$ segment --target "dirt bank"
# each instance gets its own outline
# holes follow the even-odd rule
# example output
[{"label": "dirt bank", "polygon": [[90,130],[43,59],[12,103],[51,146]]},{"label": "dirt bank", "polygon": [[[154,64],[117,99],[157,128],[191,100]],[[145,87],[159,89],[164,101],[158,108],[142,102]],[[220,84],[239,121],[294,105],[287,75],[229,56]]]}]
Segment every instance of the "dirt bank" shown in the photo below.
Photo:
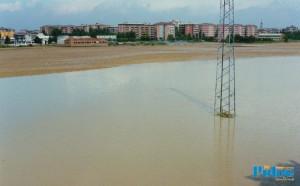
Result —
[{"label": "dirt bank", "polygon": [[[74,71],[105,68],[129,64],[134,64],[156,62],[184,61],[197,60],[216,59],[217,49],[217,45],[214,43],[198,43],[196,44],[175,45],[171,46],[122,46],[81,48],[49,47],[20,48],[0,49],[0,77],[5,77],[31,75],[53,73]],[[237,57],[256,57],[279,56],[300,56],[300,43],[274,43],[270,44],[240,45],[236,48]]]}]

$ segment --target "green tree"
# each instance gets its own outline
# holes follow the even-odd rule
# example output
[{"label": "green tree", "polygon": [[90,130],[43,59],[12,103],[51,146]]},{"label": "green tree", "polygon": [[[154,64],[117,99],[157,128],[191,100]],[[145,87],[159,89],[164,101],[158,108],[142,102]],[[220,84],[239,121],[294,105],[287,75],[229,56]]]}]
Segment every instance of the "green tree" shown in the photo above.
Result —
[{"label": "green tree", "polygon": [[51,36],[50,35],[48,43],[50,44],[53,43],[57,43],[57,37],[53,37]]},{"label": "green tree", "polygon": [[300,31],[296,32],[286,32],[284,33],[286,37],[290,40],[300,40]]},{"label": "green tree", "polygon": [[74,29],[70,35],[73,36],[85,36],[90,35],[88,33],[81,29]]},{"label": "green tree", "polygon": [[115,34],[110,32],[109,29],[105,28],[103,29],[90,29],[89,31],[89,35],[92,37],[96,38],[98,34],[99,35],[115,35]]},{"label": "green tree", "polygon": [[175,39],[174,35],[170,35],[172,34],[168,35],[168,36],[167,40],[169,41],[173,41],[171,42],[175,41]]},{"label": "green tree", "polygon": [[126,32],[124,33],[118,33],[117,36],[117,41],[121,42],[125,42],[132,41],[130,42],[136,41],[136,34],[133,32]]},{"label": "green tree", "polygon": [[5,44],[10,44],[11,42],[10,38],[7,36],[6,36],[5,40]]},{"label": "green tree", "polygon": [[150,41],[150,36],[149,38],[148,34],[146,34],[140,37],[142,38],[139,40],[144,41]]},{"label": "green tree", "polygon": [[134,32],[131,32],[127,33],[127,35],[128,39],[129,37],[129,41],[136,41],[136,33]]},{"label": "green tree", "polygon": [[289,38],[285,33],[283,38],[284,40],[284,42],[288,42],[289,40]]},{"label": "green tree", "polygon": [[60,35],[63,35],[61,30],[56,28],[52,30],[51,35],[51,36],[56,37]]},{"label": "green tree", "polygon": [[205,37],[202,39],[208,42],[212,42],[216,41],[216,38],[214,37]]},{"label": "green tree", "polygon": [[191,34],[188,34],[186,38],[186,40],[190,41],[194,39],[193,38]]},{"label": "green tree", "polygon": [[42,44],[42,39],[41,39],[38,37],[37,36],[34,40],[34,42],[38,44]]},{"label": "green tree", "polygon": [[57,36],[63,35],[63,34],[61,30],[56,28],[57,29],[53,29],[51,33],[50,40],[49,38],[49,43],[53,43],[53,42],[57,43]]},{"label": "green tree", "polygon": [[235,35],[235,42],[238,43],[252,43],[256,42],[257,39],[253,36],[244,36],[244,37],[239,35]]},{"label": "green tree", "polygon": [[175,34],[176,38],[174,39],[179,40],[186,40],[186,35],[185,37],[184,33],[181,32],[178,26],[177,28],[176,26],[175,30]]},{"label": "green tree", "polygon": [[117,41],[122,42],[126,42],[129,40],[127,39],[129,38],[125,37],[125,33],[118,33],[117,36]]}]

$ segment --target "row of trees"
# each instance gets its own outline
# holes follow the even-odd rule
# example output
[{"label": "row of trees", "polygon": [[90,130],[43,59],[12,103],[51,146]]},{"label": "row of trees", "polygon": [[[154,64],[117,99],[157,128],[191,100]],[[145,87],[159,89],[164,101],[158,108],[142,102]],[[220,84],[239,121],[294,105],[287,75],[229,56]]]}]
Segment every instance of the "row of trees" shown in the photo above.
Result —
[{"label": "row of trees", "polygon": [[[174,35],[169,35],[167,39],[169,41],[206,41],[211,42],[216,41],[216,36],[214,37],[205,37],[205,35],[200,32],[199,34],[195,35],[184,35],[186,34],[180,32],[178,27],[177,29],[176,27],[175,33],[176,37],[172,36]],[[98,35],[114,35],[114,33],[112,33],[107,29],[90,29],[89,33],[84,31],[85,30],[79,29],[74,29],[71,34],[67,35],[74,36],[87,36],[95,37]],[[117,36],[117,41],[122,42],[132,42],[137,41],[136,33],[132,32],[128,32],[126,33],[118,33]],[[252,36],[248,37],[244,37],[237,35],[235,37],[235,41],[238,42],[248,43],[252,43],[257,41],[255,37]],[[51,34],[50,43],[54,41],[55,43],[57,40],[57,36],[62,35],[64,35],[60,29],[54,29]],[[144,35],[138,40],[143,41],[150,41],[151,39],[148,35]]]},{"label": "row of trees", "polygon": [[[167,40],[172,41],[206,41],[211,42],[216,41],[216,36],[214,37],[205,37],[205,35],[200,32],[200,33],[194,36],[192,35],[186,35],[180,32],[178,28],[176,28],[176,34],[175,32],[176,37],[175,38],[172,34],[168,36]],[[89,35],[87,36],[95,37],[98,35],[114,35],[114,33],[112,33],[107,29],[90,29],[89,33],[84,31],[85,30],[80,29],[76,29],[70,34],[68,35],[73,36],[84,36]],[[117,36],[117,41],[122,42],[132,42],[137,41],[136,33],[132,32],[128,32],[126,33],[118,33]],[[244,36],[236,35],[235,38],[235,42],[240,43],[252,43],[257,42],[262,40],[256,38],[253,36]],[[291,33],[285,33],[284,41],[293,40],[300,40],[300,32],[295,32]],[[55,43],[57,40],[57,36],[62,35],[64,35],[60,29],[54,29],[51,34],[50,43],[54,41]],[[147,35],[145,35],[140,38],[140,41],[149,41],[152,39]],[[264,41],[272,41],[270,40],[263,40]]]},{"label": "row of trees", "polygon": [[284,33],[286,37],[285,36],[285,41],[286,39],[291,40],[300,40],[300,31],[296,32],[290,32]]},{"label": "row of trees", "polygon": [[272,42],[274,41],[270,38],[260,39],[253,36],[245,36],[235,35],[234,39],[236,43],[248,43],[263,42]]},{"label": "row of trees", "polygon": [[[183,34],[177,33],[176,37],[172,36],[174,35],[169,35],[167,39],[169,41],[206,41],[211,42],[216,41],[216,38],[214,37],[205,37],[204,35],[200,36],[185,35]],[[137,40],[136,38],[136,34],[133,32],[129,32],[127,33],[118,33],[117,36],[119,42],[128,42],[128,41],[132,42]],[[236,35],[235,37],[235,41],[238,43],[253,43],[257,41],[258,41],[254,36],[250,36],[250,37],[247,36],[243,37],[239,35]],[[151,39],[149,36],[145,35],[146,36],[142,36],[140,40],[143,41],[150,41]]]},{"label": "row of trees", "polygon": [[63,33],[61,29],[53,29],[50,35],[53,37],[56,37],[60,35],[64,35],[77,36],[84,36],[88,35],[92,37],[96,37],[98,35],[114,35],[116,34],[112,33],[107,29],[90,29],[89,32],[87,32],[81,29],[75,29],[71,32],[73,33],[67,34]]},{"label": "row of trees", "polygon": [[118,33],[117,36],[117,41],[122,42],[132,42],[136,41],[136,33],[134,32],[128,32],[126,33]]},{"label": "row of trees", "polygon": [[96,38],[98,34],[99,35],[114,35],[116,34],[112,33],[107,29],[90,29],[89,32],[87,32],[81,29],[75,29],[71,32],[73,33],[67,34],[63,33],[62,30],[58,29],[53,29],[50,35],[51,35],[49,43],[50,42],[57,42],[57,37],[61,35],[78,36],[90,36]]},{"label": "row of trees", "polygon": [[240,43],[253,43],[257,41],[257,39],[253,36],[244,36],[244,37],[239,35],[235,35],[235,42]]},{"label": "row of trees", "polygon": [[[179,32],[176,32],[176,40],[191,41],[203,41],[212,42],[217,41],[217,36],[213,37],[207,37],[203,34],[201,32],[198,34],[193,36],[189,34],[190,35],[186,35]],[[253,43],[257,41],[257,39],[253,36],[245,36],[235,35],[235,42],[240,43]]]},{"label": "row of trees", "polygon": [[[128,32],[126,33],[118,33],[117,36],[117,41],[122,42],[132,42],[137,41],[136,33],[132,32]],[[141,39],[140,37],[139,41],[149,41],[154,40],[146,34],[146,35],[141,36]],[[175,37],[173,35],[169,35],[167,39],[167,40],[171,41],[175,41]]]},{"label": "row of trees", "polygon": [[175,33],[176,31],[176,36],[175,40],[184,41],[206,41],[211,42],[216,41],[216,36],[214,37],[207,37],[201,32],[200,31],[197,35],[193,35],[189,34],[187,35],[179,31],[179,28],[176,28]]},{"label": "row of trees", "polygon": [[[88,32],[83,31],[85,30],[79,29],[74,29],[71,34],[66,34],[62,33],[62,30],[58,29],[53,29],[50,35],[51,35],[49,42],[49,43],[53,42],[57,42],[57,37],[61,35],[78,36],[90,36],[96,38],[97,35],[114,35],[116,34],[112,33],[107,29],[90,29],[90,31]],[[133,42],[138,40],[137,37],[135,32],[127,32],[125,33],[118,33],[117,36],[117,41],[122,42]],[[151,41],[152,39],[147,35],[143,35],[139,40],[140,41]],[[168,40],[173,41],[175,41],[176,38],[172,35],[168,35]]]},{"label": "row of trees", "polygon": [[206,37],[205,35],[201,35],[201,34],[195,36],[188,34],[189,35],[180,34],[178,36],[177,34],[175,39],[179,41],[206,41],[211,42],[216,41],[215,37]]}]

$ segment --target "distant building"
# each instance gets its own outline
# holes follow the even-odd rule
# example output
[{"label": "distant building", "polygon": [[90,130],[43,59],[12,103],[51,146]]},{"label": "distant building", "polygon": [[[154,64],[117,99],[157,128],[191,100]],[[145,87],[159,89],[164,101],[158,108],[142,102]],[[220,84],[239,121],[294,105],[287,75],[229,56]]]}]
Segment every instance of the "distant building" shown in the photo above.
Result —
[{"label": "distant building", "polygon": [[245,28],[246,34],[244,34],[248,37],[252,36],[255,37],[256,37],[257,33],[258,30],[256,25],[246,25]]},{"label": "distant building", "polygon": [[105,47],[103,46],[108,46],[108,44],[107,40],[103,39],[87,37],[70,37],[63,42],[65,42],[65,46],[72,47],[83,47],[98,46]]},{"label": "distant building", "polygon": [[262,20],[261,20],[260,24],[260,28],[258,29],[262,30],[264,28],[264,24]]},{"label": "distant building", "polygon": [[192,36],[193,36],[193,24],[186,24],[182,25],[182,26],[184,30],[183,33],[185,34],[183,35],[189,36],[187,35]]},{"label": "distant building", "polygon": [[41,33],[37,30],[31,31],[27,30],[23,30],[19,32],[17,32],[15,33],[14,38],[14,45],[17,46],[26,46],[30,45],[35,44],[35,40],[37,37],[41,40],[41,44],[43,45],[47,45],[49,40],[49,36],[47,36],[42,33]]},{"label": "distant building", "polygon": [[173,23],[167,22],[160,22],[155,24],[156,28],[156,38],[159,40],[168,40],[169,35],[170,36],[173,36],[174,40],[175,38],[175,25]]},{"label": "distant building", "polygon": [[235,24],[234,27],[234,34],[237,35],[242,36],[240,37],[245,37],[246,33],[246,27],[240,24]]},{"label": "distant building", "polygon": [[41,44],[43,45],[47,45],[49,41],[49,36],[47,36],[42,33],[39,33],[35,36],[37,37],[41,40]]},{"label": "distant building", "polygon": [[288,27],[287,26],[284,30],[283,28],[283,32],[287,33],[287,32],[291,33],[300,31],[298,28],[299,27],[297,27],[293,25],[292,25]]},{"label": "distant building", "polygon": [[83,30],[83,31],[88,33],[90,30],[90,25],[81,25],[79,26],[75,26],[75,29],[82,30]]},{"label": "distant building", "polygon": [[279,41],[283,39],[283,34],[279,33],[258,33],[257,38],[260,39],[264,39],[276,41]]},{"label": "distant building", "polygon": [[281,30],[277,28],[262,28],[264,29],[260,29],[259,28],[258,33],[267,33],[272,34],[270,33],[276,34],[281,33]]},{"label": "distant building", "polygon": [[97,23],[95,24],[83,24],[79,26],[75,26],[75,29],[84,30],[82,31],[89,32],[93,29],[94,30],[102,30],[106,29],[110,32],[112,33],[116,33],[116,28],[118,27],[115,27],[108,25]]},{"label": "distant building", "polygon": [[106,29],[110,31],[112,33],[117,33],[117,27],[115,27],[108,25],[97,23],[95,24],[83,24],[78,26],[74,25],[45,25],[41,27],[40,26],[40,31],[46,34],[47,35],[51,35],[53,30],[56,29],[61,30],[63,34],[71,34],[75,29],[82,30],[86,32],[90,32],[91,29],[97,30],[95,29],[102,29],[100,30]]},{"label": "distant building", "polygon": [[[234,34],[243,37],[247,36],[248,37],[253,36],[254,38],[257,34],[257,26],[255,25],[247,25],[235,24],[234,27]],[[230,27],[229,25],[225,25],[224,28],[224,37],[227,38],[230,32]],[[218,25],[218,36],[221,36],[223,31],[223,27],[222,25]]]},{"label": "distant building", "polygon": [[64,35],[60,35],[62,36],[58,36],[57,39],[57,45],[64,45],[65,44],[65,40],[69,38],[71,36]]},{"label": "distant building", "polygon": [[76,27],[75,25],[45,25],[40,28],[40,32],[41,32],[47,35],[51,35],[53,31],[53,30],[57,29],[61,31],[64,34],[71,34]]},{"label": "distant building", "polygon": [[121,33],[134,32],[136,34],[136,38],[139,39],[141,39],[143,37],[148,37],[153,40],[156,39],[156,27],[155,25],[147,24],[131,24],[126,23],[122,24],[119,24],[118,27],[118,32]]},{"label": "distant building", "polygon": [[40,28],[40,32],[41,32],[47,35],[51,35],[53,30],[56,29],[61,29],[61,26],[57,25],[45,25],[41,27]]},{"label": "distant building", "polygon": [[97,38],[99,39],[112,40],[117,40],[117,36],[115,35],[98,35]]},{"label": "distant building", "polygon": [[108,30],[111,34],[117,34],[118,32],[118,27],[114,26],[110,26],[107,28]]},{"label": "distant building", "polygon": [[95,24],[88,25],[90,29],[107,29],[111,27],[110,25],[103,24],[97,23]]},{"label": "distant building", "polygon": [[200,38],[200,25],[198,24],[194,24],[193,26],[192,35],[194,38]]},{"label": "distant building", "polygon": [[7,28],[1,27],[0,28],[0,40],[3,40],[7,37],[11,39],[15,38],[14,37],[15,31],[16,30]]},{"label": "distant building", "polygon": [[214,37],[216,36],[217,26],[214,24],[206,23],[202,23],[204,24],[200,24],[200,30],[203,36],[208,37]]},{"label": "distant building", "polygon": [[[77,30],[77,26],[73,25],[64,25],[60,27],[60,31],[61,30],[63,34],[71,34],[76,28]],[[80,29],[79,27],[78,29]]]},{"label": "distant building", "polygon": [[224,38],[227,38],[229,36],[230,30],[230,26],[228,25],[224,25],[224,26],[219,24],[217,27],[218,37],[216,37],[220,40],[223,36],[224,33]]},{"label": "distant building", "polygon": [[26,31],[19,31],[21,32],[16,32],[14,36],[15,40],[14,41],[14,45],[17,46],[25,46],[32,45],[34,42],[32,35],[32,34]]},{"label": "distant building", "polygon": [[178,32],[182,35],[185,35],[185,25],[183,24],[179,24],[178,28]]},{"label": "distant building", "polygon": [[185,35],[185,36],[189,36],[187,35],[192,36],[193,36],[193,24],[181,24],[179,27],[181,33]]},{"label": "distant building", "polygon": [[199,38],[200,36],[200,25],[198,24],[181,24],[179,27],[179,29],[180,33],[185,35],[186,36],[190,36],[195,38]]}]

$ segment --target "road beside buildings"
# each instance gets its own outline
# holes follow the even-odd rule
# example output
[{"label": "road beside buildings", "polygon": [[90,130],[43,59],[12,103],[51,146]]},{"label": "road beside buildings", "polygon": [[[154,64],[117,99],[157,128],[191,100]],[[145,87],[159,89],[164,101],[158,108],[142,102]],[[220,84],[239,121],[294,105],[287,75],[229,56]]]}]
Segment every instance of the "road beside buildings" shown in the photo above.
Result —
[{"label": "road beside buildings", "polygon": [[[123,46],[101,47],[77,47],[73,48],[67,47],[44,47],[22,48],[16,48],[0,49],[0,77],[6,77],[32,75],[54,73],[75,71],[95,69],[106,68],[130,64],[135,64],[157,62],[189,61],[192,60],[203,60],[216,59],[217,45],[216,43],[197,43],[192,44],[153,46]],[[240,44],[236,49],[237,57],[291,56],[300,56],[300,43],[274,43],[270,44],[257,44],[253,45],[247,44]]]}]

